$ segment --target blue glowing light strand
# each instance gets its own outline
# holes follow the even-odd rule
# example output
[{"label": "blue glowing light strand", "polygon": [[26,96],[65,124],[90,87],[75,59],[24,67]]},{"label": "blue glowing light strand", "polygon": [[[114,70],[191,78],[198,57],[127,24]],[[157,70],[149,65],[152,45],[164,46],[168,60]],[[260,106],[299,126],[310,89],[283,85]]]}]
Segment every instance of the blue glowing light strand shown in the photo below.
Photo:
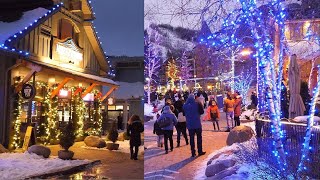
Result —
[{"label": "blue glowing light strand", "polygon": [[36,19],[29,24],[29,26],[26,26],[24,29],[17,32],[8,38],[4,43],[0,45],[0,48],[14,52],[24,56],[28,56],[31,54],[27,51],[23,51],[16,48],[10,46],[13,44],[13,40],[18,39],[16,38],[22,37],[27,33],[31,31],[31,27],[33,27],[41,23],[43,23],[39,21],[41,20],[49,15],[54,13],[58,11],[59,11],[63,4],[62,1],[61,3],[56,5],[50,10],[42,16],[37,19]]},{"label": "blue glowing light strand", "polygon": [[[272,57],[273,47],[270,43],[270,38],[266,35],[270,34],[266,30],[261,22],[257,21],[253,21],[252,16],[250,22],[255,22],[256,25],[254,26],[256,29],[260,27],[260,29],[254,34],[256,40],[257,38],[259,48],[258,49],[257,59],[260,60],[259,65],[259,69],[261,69],[261,77],[265,84],[266,94],[268,98],[268,108],[270,112],[271,116],[270,117],[273,125],[272,128],[272,133],[274,136],[274,140],[275,150],[273,153],[277,160],[280,169],[279,171],[285,172],[286,166],[285,152],[281,140],[282,136],[283,138],[282,132],[279,125],[280,124],[279,113],[276,108],[275,102],[277,102],[277,90],[275,84],[275,72],[274,65]],[[248,9],[257,9],[256,5],[254,1],[248,4],[244,0],[240,0],[244,8],[246,4],[249,6]],[[271,78],[268,76],[266,69],[268,63],[271,71]],[[256,14],[259,19],[263,19],[260,17],[262,13],[257,10]],[[258,32],[262,32],[261,38]]]},{"label": "blue glowing light strand", "polygon": [[[314,124],[315,104],[316,106],[317,99],[319,95],[320,87],[320,73],[318,73],[318,80],[317,85],[313,91],[313,95],[310,108],[309,110],[309,114],[307,124],[306,134],[304,140],[301,158],[298,168],[298,174],[300,174],[307,169],[306,166],[306,160],[307,160],[309,156],[309,152],[312,148],[310,145],[311,138],[312,134],[312,127]],[[320,72],[320,65],[318,65],[318,72]]]},{"label": "blue glowing light strand", "polygon": [[[282,81],[283,73],[282,75],[283,67],[284,63],[283,56],[284,45],[283,45],[285,38],[284,34],[285,26],[285,18],[286,18],[285,14],[284,9],[282,6],[281,2],[277,0],[273,0],[274,4],[275,2],[276,10],[276,22],[278,26],[279,32],[279,60],[278,58],[279,66],[279,71],[277,83],[277,94],[279,95],[278,104],[278,109],[281,109],[281,91]],[[280,116],[281,119],[281,114],[279,114]]]}]

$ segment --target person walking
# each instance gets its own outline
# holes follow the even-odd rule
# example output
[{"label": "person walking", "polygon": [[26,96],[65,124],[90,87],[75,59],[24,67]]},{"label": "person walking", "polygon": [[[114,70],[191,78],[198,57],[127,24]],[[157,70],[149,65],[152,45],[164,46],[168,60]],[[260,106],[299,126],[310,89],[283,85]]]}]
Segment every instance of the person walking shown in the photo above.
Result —
[{"label": "person walking", "polygon": [[258,104],[258,99],[257,98],[256,91],[253,91],[250,98],[251,100],[251,107],[252,109],[256,109]]},{"label": "person walking", "polygon": [[186,145],[190,144],[188,143],[188,139],[186,131],[186,118],[183,111],[181,112],[179,112],[178,117],[178,122],[176,126],[177,134],[177,147],[180,147],[180,135],[182,134],[185,139]]},{"label": "person walking", "polygon": [[234,100],[232,98],[231,92],[229,92],[227,93],[227,97],[224,101],[224,112],[226,112],[227,128],[226,132],[230,132],[230,126],[233,127],[234,110]]},{"label": "person walking", "polygon": [[175,115],[173,113],[170,108],[170,106],[166,106],[163,108],[163,112],[161,115],[157,120],[157,124],[158,123],[160,128],[162,128],[164,136],[164,140],[165,150],[166,154],[168,154],[168,139],[170,142],[170,150],[173,151],[173,138],[172,140],[173,132],[173,128],[177,123],[177,119]]},{"label": "person walking", "polygon": [[128,123],[127,133],[130,138],[130,151],[131,159],[138,160],[137,155],[138,157],[138,153],[139,147],[141,144],[141,134],[144,130],[144,128],[141,121],[139,116],[137,115],[132,115],[129,120]]},{"label": "person walking", "polygon": [[219,109],[215,100],[213,99],[209,101],[209,105],[207,109],[207,117],[209,117],[213,123],[214,130],[216,130],[216,126],[214,125],[217,125],[217,130],[220,131],[219,123],[220,115]]},{"label": "person walking", "polygon": [[157,146],[162,148],[163,147],[163,143],[164,135],[163,130],[162,130],[156,120],[154,124],[153,134],[156,134],[157,136]]},{"label": "person walking", "polygon": [[194,137],[196,134],[197,138],[197,143],[198,155],[200,156],[205,154],[206,152],[203,151],[202,146],[202,127],[200,117],[204,112],[204,110],[202,104],[196,102],[195,99],[194,95],[190,94],[186,102],[183,107],[184,113],[185,111],[187,130],[188,128],[189,133],[191,150],[192,157],[195,157],[196,153],[195,152],[195,142]]},{"label": "person walking", "polygon": [[118,130],[122,130],[123,118],[122,113],[121,115],[121,111],[117,117],[118,129]]},{"label": "person walking", "polygon": [[239,92],[236,92],[234,102],[234,116],[235,126],[240,126],[240,121],[241,111],[242,99]]}]

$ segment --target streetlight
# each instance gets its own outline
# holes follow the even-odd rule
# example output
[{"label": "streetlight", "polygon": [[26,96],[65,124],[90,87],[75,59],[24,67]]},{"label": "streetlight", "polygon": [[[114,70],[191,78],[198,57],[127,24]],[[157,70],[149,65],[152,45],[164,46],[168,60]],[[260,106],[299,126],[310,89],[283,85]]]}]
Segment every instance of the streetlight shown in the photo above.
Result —
[{"label": "streetlight", "polygon": [[[234,85],[235,81],[234,83],[235,73],[235,65],[236,57],[237,57],[236,53],[232,53],[231,60],[231,64],[232,68],[231,66],[232,81],[231,84],[232,82],[231,87],[231,92],[234,93]],[[239,54],[242,56],[247,56],[251,54],[252,52],[250,48],[246,48],[242,50]]]}]

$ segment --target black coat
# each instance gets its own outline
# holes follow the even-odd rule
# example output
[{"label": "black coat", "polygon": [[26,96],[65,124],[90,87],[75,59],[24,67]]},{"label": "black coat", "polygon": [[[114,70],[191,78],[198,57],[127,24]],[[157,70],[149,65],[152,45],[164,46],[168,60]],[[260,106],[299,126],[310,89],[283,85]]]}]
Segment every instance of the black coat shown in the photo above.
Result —
[{"label": "black coat", "polygon": [[140,146],[141,144],[141,134],[144,130],[144,128],[141,122],[142,121],[134,121],[133,123],[128,125],[127,132],[128,136],[130,136],[130,146]]},{"label": "black coat", "polygon": [[156,120],[154,124],[153,134],[159,135],[163,135],[163,131],[159,126]]}]

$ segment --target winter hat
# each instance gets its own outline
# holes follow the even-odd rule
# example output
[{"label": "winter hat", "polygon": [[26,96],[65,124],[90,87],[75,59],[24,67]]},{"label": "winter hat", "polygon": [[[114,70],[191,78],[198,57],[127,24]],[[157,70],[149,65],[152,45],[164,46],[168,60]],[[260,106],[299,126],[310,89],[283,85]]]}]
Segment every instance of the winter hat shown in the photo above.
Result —
[{"label": "winter hat", "polygon": [[188,100],[190,98],[191,99],[195,99],[195,96],[192,94],[191,93],[188,97]]},{"label": "winter hat", "polygon": [[171,108],[170,110],[170,106],[165,106],[163,109],[163,113],[172,113]]}]

